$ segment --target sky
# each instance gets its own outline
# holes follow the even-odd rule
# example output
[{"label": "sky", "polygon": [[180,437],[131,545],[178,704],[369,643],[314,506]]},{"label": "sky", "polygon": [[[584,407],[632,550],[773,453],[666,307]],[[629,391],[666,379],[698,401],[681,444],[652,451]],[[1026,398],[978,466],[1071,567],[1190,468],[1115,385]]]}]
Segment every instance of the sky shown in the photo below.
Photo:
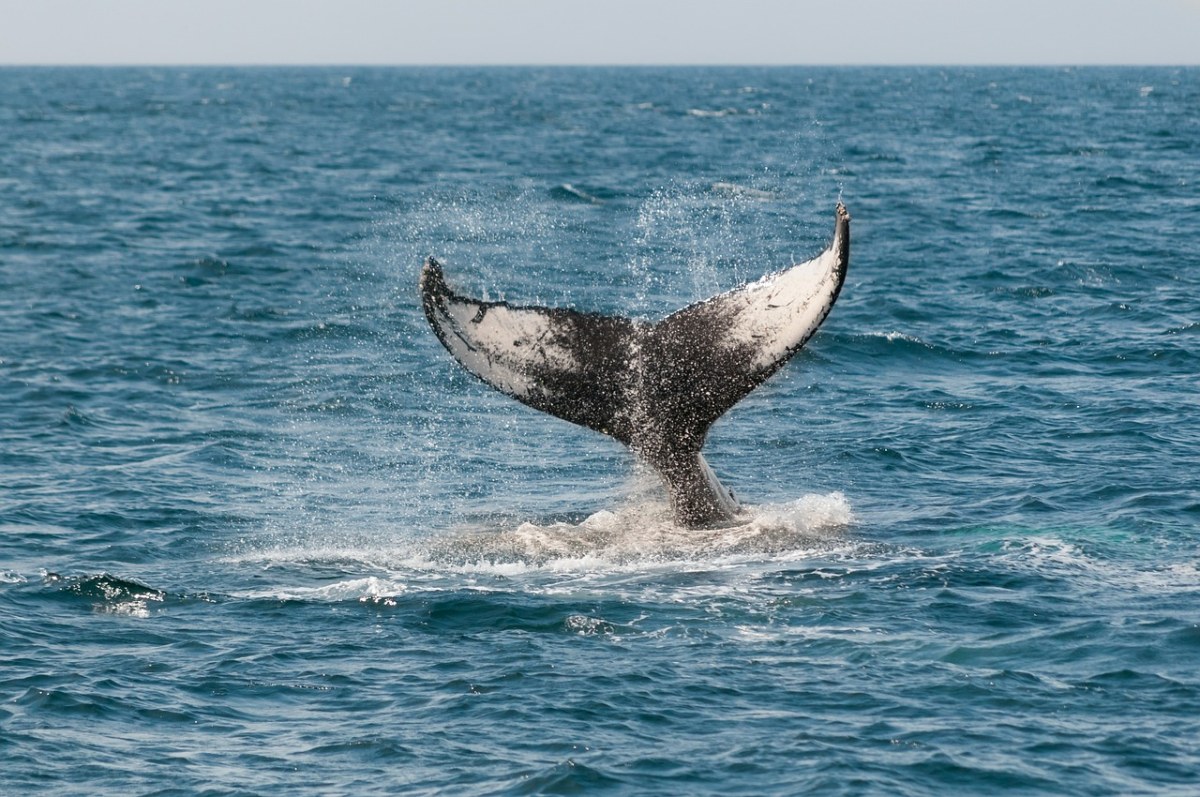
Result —
[{"label": "sky", "polygon": [[1056,65],[1119,64],[1200,65],[1200,0],[794,0],[0,0],[0,64],[421,64],[1033,64]]}]

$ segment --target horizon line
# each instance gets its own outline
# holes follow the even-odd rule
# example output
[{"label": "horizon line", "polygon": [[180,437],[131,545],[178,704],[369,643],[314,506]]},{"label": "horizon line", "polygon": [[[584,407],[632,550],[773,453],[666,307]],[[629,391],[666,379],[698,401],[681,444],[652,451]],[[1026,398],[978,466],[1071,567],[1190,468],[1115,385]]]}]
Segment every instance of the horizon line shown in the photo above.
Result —
[{"label": "horizon line", "polygon": [[138,61],[124,62],[0,62],[0,68],[237,68],[515,68],[553,68],[572,69],[595,68],[617,69],[674,68],[758,68],[762,69],[815,68],[1034,68],[1041,69],[1132,68],[1173,68],[1184,69],[1200,67],[1200,63],[1172,62],[1015,62],[804,62],[787,63],[767,62],[642,62],[638,63],[606,62],[571,63],[567,62],[310,62],[301,61],[255,62],[180,61],[176,62]]}]

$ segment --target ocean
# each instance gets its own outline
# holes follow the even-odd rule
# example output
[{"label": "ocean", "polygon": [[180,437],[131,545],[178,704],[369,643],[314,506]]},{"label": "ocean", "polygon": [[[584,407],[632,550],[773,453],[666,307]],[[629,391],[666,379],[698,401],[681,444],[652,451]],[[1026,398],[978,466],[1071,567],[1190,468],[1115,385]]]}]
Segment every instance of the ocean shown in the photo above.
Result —
[{"label": "ocean", "polygon": [[[0,792],[49,794],[658,795],[1197,794],[1200,781],[1200,68],[0,68],[0,72]],[[651,319],[815,255],[828,244],[839,199],[854,217],[848,281],[826,323],[797,358],[714,425],[704,453],[749,511],[740,527],[690,531],[674,527],[657,478],[613,440],[527,408],[472,378],[442,349],[423,316],[416,286],[423,258],[437,256],[451,284],[475,296]]]}]

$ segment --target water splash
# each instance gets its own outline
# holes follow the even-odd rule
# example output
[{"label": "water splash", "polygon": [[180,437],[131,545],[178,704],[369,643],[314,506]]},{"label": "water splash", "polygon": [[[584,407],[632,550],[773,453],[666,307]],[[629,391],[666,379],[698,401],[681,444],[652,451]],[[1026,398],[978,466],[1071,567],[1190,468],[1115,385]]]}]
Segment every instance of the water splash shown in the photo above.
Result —
[{"label": "water splash", "polygon": [[[818,554],[844,542],[846,530],[854,523],[854,514],[844,494],[805,495],[789,503],[747,508],[741,523],[724,528],[689,530],[674,525],[668,506],[660,499],[596,512],[580,522],[521,523],[497,528],[467,528],[373,544],[359,538],[332,539],[316,537],[281,547],[244,551],[224,560],[234,564],[334,566],[342,573],[354,569],[377,571],[377,575],[340,582],[343,586],[323,586],[288,592],[291,597],[323,599],[393,595],[405,589],[406,580],[481,575],[514,577],[525,574],[651,571],[684,564],[710,566],[715,563],[760,562]],[[269,590],[255,595],[279,597],[279,593]]]}]

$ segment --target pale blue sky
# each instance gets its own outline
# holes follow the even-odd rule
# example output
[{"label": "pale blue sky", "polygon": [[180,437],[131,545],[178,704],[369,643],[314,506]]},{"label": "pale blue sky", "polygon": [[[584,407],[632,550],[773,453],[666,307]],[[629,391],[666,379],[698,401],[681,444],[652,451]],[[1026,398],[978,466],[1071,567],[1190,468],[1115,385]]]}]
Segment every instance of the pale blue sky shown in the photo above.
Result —
[{"label": "pale blue sky", "polygon": [[767,0],[344,0],[0,0],[0,64],[1200,64],[1200,0]]}]

